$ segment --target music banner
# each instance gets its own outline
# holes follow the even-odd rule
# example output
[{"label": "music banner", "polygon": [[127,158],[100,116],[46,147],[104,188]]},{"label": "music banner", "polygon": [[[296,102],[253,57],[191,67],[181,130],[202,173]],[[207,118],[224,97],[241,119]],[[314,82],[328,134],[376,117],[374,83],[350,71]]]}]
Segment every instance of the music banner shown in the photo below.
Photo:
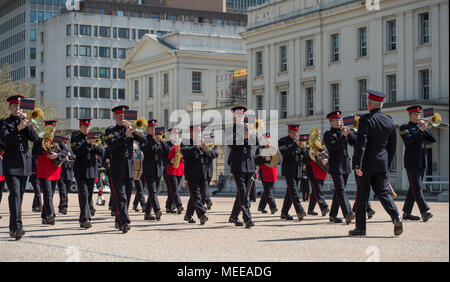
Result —
[{"label": "music banner", "polygon": [[23,98],[19,98],[19,108],[25,110],[34,110],[35,108],[35,99]]},{"label": "music banner", "polygon": [[138,112],[134,110],[124,110],[124,119],[127,120],[136,120],[138,119],[137,114],[138,116]]}]

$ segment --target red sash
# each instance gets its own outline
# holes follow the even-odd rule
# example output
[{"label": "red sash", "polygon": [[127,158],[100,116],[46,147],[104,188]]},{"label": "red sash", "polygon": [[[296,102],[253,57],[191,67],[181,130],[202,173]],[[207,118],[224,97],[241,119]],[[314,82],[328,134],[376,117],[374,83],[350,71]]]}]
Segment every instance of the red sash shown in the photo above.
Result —
[{"label": "red sash", "polygon": [[320,180],[324,180],[328,178],[328,174],[321,169],[317,164],[312,161],[310,161],[309,164],[311,165],[313,173],[315,178]]},{"label": "red sash", "polygon": [[56,167],[51,160],[47,157],[47,153],[42,153],[38,158],[36,164],[37,169],[36,174],[37,178],[47,179],[48,180],[52,181],[59,180],[60,178],[61,167]]}]

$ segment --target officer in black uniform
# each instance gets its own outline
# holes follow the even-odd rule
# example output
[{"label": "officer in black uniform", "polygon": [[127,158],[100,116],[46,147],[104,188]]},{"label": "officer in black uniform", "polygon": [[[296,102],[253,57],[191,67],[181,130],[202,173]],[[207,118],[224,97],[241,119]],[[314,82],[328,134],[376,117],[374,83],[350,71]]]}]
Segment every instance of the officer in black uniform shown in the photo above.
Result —
[{"label": "officer in black uniform", "polygon": [[205,208],[202,201],[201,188],[207,180],[207,173],[208,169],[207,164],[207,152],[202,146],[201,127],[197,125],[190,126],[190,140],[182,142],[181,152],[183,156],[184,168],[184,173],[187,183],[190,195],[190,197],[184,219],[190,223],[195,223],[195,221],[192,217],[195,211],[200,221],[201,225],[205,224],[208,219]]},{"label": "officer in black uniform", "polygon": [[293,220],[293,217],[288,214],[291,205],[293,204],[299,221],[302,221],[306,213],[300,202],[297,189],[302,173],[302,150],[299,146],[299,136],[297,135],[300,125],[298,124],[288,124],[288,136],[284,137],[279,140],[279,150],[283,157],[282,164],[282,174],[285,178],[287,186],[286,192],[281,213],[281,219],[289,220]]},{"label": "officer in black uniform", "polygon": [[[170,136],[172,136],[172,130],[174,130],[174,133],[178,131],[171,128],[168,129],[169,140],[163,141],[167,146],[168,150],[168,151],[163,150],[163,158],[164,164],[163,175],[167,190],[167,197],[165,205],[166,209],[166,213],[177,213],[174,209],[176,206],[174,198],[174,193],[173,193],[167,173],[166,166],[168,163],[168,155],[174,144],[173,143]],[[178,188],[176,192],[179,198],[178,192]]]},{"label": "officer in black uniform", "polygon": [[309,139],[309,134],[300,134],[299,140],[302,145],[304,150],[303,150],[301,158],[302,162],[302,175],[300,181],[300,191],[302,194],[302,200],[305,202],[309,200],[309,198],[311,190],[307,173],[307,161],[306,156],[308,153],[307,143]]},{"label": "officer in black uniform", "polygon": [[[3,143],[1,139],[0,138],[0,179],[0,203],[1,203],[3,192],[5,185],[5,183],[3,173],[3,147]],[[0,119],[0,125],[3,121],[3,119]],[[2,217],[3,216],[0,216],[0,220]],[[1,129],[1,124],[0,127]],[[1,135],[0,137],[1,138]]]},{"label": "officer in black uniform", "polygon": [[390,216],[394,224],[394,235],[400,235],[403,231],[402,221],[388,186],[388,179],[387,174],[389,165],[393,160],[396,150],[396,130],[392,118],[381,111],[384,99],[386,95],[376,91],[368,90],[368,98],[367,102],[369,113],[360,117],[355,150],[355,154],[353,160],[353,168],[358,178],[356,200],[356,229],[349,231],[349,235],[353,236],[366,234],[366,219],[367,201],[371,186],[386,211]]},{"label": "officer in black uniform", "polygon": [[[211,194],[209,186],[210,183],[213,175],[213,160],[218,157],[218,154],[217,149],[215,145],[213,145],[209,148],[208,148],[206,161],[207,159],[207,181],[205,181],[201,188],[202,202],[207,205],[206,206],[207,210],[210,210],[212,205]],[[215,135],[211,132],[210,137],[213,141]]]},{"label": "officer in black uniform", "polygon": [[111,216],[115,217],[115,209],[113,205],[115,201],[113,197],[112,189],[111,176],[110,172],[111,170],[111,164],[110,160],[111,160],[110,150],[109,146],[105,146],[104,153],[102,159],[103,166],[105,169],[105,174],[107,178],[109,187],[110,187],[110,196],[109,200],[108,205],[109,210],[111,210]]},{"label": "officer in black uniform", "polygon": [[134,170],[133,149],[133,141],[137,141],[142,144],[146,142],[145,138],[135,133],[135,132],[130,123],[124,120],[124,110],[130,108],[125,105],[115,107],[111,110],[114,114],[116,125],[112,127],[107,128],[105,132],[105,141],[110,148],[111,160],[111,172],[112,192],[114,193],[116,220],[116,228],[120,230],[124,233],[128,232],[130,228],[130,221],[128,213],[128,204],[133,187]]},{"label": "officer in black uniform", "polygon": [[[60,178],[57,183],[59,189],[60,201],[58,208],[58,212],[65,215],[67,214],[68,202],[68,193],[72,184],[74,178],[73,163],[74,165],[75,156],[69,147],[68,150],[68,154],[65,160],[61,165],[61,174]],[[69,141],[69,138],[65,137],[62,137],[66,146]]]},{"label": "officer in black uniform", "polygon": [[98,175],[98,168],[96,156],[103,156],[104,151],[101,145],[94,145],[92,141],[87,139],[91,125],[91,119],[80,119],[79,121],[80,131],[73,133],[71,139],[71,148],[76,157],[74,165],[74,174],[78,188],[78,194],[80,209],[80,218],[79,216],[80,227],[87,229],[91,227],[91,206],[89,202],[89,193],[94,190],[95,179]]},{"label": "officer in black uniform", "polygon": [[7,186],[10,192],[8,199],[9,203],[10,217],[9,229],[11,238],[12,237],[19,241],[25,233],[22,223],[22,199],[28,177],[31,173],[31,155],[29,154],[28,141],[39,143],[40,139],[31,125],[31,122],[25,118],[25,114],[18,108],[19,98],[25,98],[20,95],[15,95],[8,98],[9,108],[11,115],[1,123],[0,134],[4,144],[3,167],[3,172]]},{"label": "officer in black uniform", "polygon": [[251,178],[256,173],[256,166],[254,157],[252,154],[252,146],[249,142],[250,134],[245,119],[244,115],[248,108],[244,106],[236,106],[231,109],[233,113],[233,134],[228,137],[226,144],[231,149],[227,163],[231,166],[231,172],[235,181],[237,189],[237,193],[229,221],[237,226],[242,226],[243,224],[238,218],[240,212],[242,210],[245,228],[249,228],[254,226],[249,208],[248,193],[250,188],[249,186]]},{"label": "officer in black uniform", "polygon": [[144,220],[150,219],[151,211],[152,207],[155,214],[155,219],[159,221],[161,218],[162,214],[157,194],[163,174],[164,161],[163,157],[163,153],[167,148],[167,144],[163,142],[158,136],[162,136],[162,132],[158,132],[156,136],[155,128],[157,123],[157,119],[152,119],[148,121],[146,142],[140,144],[141,151],[144,153],[143,172],[144,180],[148,190],[148,198],[146,206]]},{"label": "officer in black uniform", "polygon": [[342,127],[341,111],[337,110],[328,114],[327,117],[330,122],[331,129],[324,133],[323,141],[328,151],[329,156],[328,160],[329,168],[329,172],[332,177],[334,185],[334,195],[329,216],[331,222],[339,223],[343,221],[337,217],[338,211],[340,206],[347,224],[350,224],[355,217],[354,213],[352,211],[345,189],[347,183],[348,177],[351,172],[350,158],[348,152],[348,145],[354,146],[356,143],[356,134],[345,127]]},{"label": "officer in black uniform", "polygon": [[405,146],[404,161],[404,166],[407,173],[410,185],[403,208],[403,219],[415,220],[419,220],[420,218],[411,214],[413,208],[414,202],[416,202],[424,222],[428,221],[433,215],[429,212],[429,208],[423,194],[422,183],[426,166],[426,155],[427,151],[426,146],[428,144],[435,143],[437,140],[431,130],[431,125],[427,123],[420,118],[423,106],[417,105],[406,108],[409,113],[409,123],[405,124],[400,127],[400,135],[402,138]]}]

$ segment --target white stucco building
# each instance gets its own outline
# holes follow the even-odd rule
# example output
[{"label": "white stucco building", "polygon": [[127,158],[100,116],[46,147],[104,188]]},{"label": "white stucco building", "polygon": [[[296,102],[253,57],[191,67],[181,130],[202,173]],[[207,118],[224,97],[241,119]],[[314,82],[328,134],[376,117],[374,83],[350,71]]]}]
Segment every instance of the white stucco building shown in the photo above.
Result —
[{"label": "white stucco building", "polygon": [[[322,133],[330,127],[326,114],[337,108],[343,111],[343,115],[366,112],[366,89],[372,89],[384,92],[388,95],[383,111],[392,116],[397,126],[408,122],[407,106],[421,104],[425,108],[432,107],[443,116],[444,121],[448,121],[449,75],[449,36],[448,32],[449,20],[448,0],[380,0],[380,10],[374,11],[366,10],[365,1],[333,0],[275,0],[249,10],[247,30],[241,34],[246,40],[248,57],[248,107],[255,109],[278,109],[280,113],[279,137],[286,135],[286,122],[301,122],[301,133],[307,133],[310,128],[318,126]],[[432,129],[439,141],[428,147],[431,154],[429,173],[446,182],[449,178],[449,130]],[[390,173],[391,182],[399,189],[407,190],[408,183],[403,167],[403,142],[398,134],[397,155]]]}]

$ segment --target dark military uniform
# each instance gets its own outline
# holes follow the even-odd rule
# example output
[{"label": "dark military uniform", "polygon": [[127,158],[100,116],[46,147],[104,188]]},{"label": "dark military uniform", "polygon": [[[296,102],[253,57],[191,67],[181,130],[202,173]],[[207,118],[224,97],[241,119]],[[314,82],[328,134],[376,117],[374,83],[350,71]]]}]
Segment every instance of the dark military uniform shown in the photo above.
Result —
[{"label": "dark military uniform", "polygon": [[206,154],[207,168],[207,179],[202,186],[200,192],[201,190],[202,199],[203,203],[210,209],[212,202],[210,197],[211,195],[209,184],[211,181],[213,174],[213,160],[218,157],[218,153],[216,147],[214,146],[215,147],[209,149],[207,155]]},{"label": "dark military uniform", "polygon": [[404,165],[409,181],[409,188],[403,208],[403,210],[406,215],[410,215],[413,208],[414,202],[416,202],[421,214],[424,215],[428,212],[430,208],[427,204],[423,194],[422,183],[426,166],[426,154],[427,152],[426,145],[436,142],[437,140],[435,136],[429,128],[424,131],[420,130],[420,125],[412,122],[407,123],[409,124],[405,124],[400,127],[400,135],[403,140],[405,148],[404,159]]},{"label": "dark military uniform", "polygon": [[42,203],[41,190],[39,180],[36,176],[36,174],[37,166],[36,168],[37,157],[32,156],[32,173],[29,178],[29,182],[30,182],[33,188],[34,192],[34,196],[32,206],[32,211],[35,212],[41,212],[42,208]]},{"label": "dark military uniform", "polygon": [[295,141],[288,136],[287,136],[280,139],[278,143],[279,149],[283,157],[282,164],[282,174],[285,178],[286,183],[287,187],[282,209],[281,212],[281,219],[292,219],[288,213],[291,205],[294,205],[295,210],[299,220],[302,220],[305,214],[306,214],[300,202],[297,189],[300,179],[302,175],[302,150]]},{"label": "dark military uniform", "polygon": [[[110,154],[110,150],[109,146],[106,146],[104,150],[104,153],[102,159],[103,166],[105,169],[105,174],[107,178],[110,189],[112,189],[110,170],[110,158],[111,158]],[[109,199],[108,206],[111,211],[111,215],[114,216],[115,216],[114,212],[115,208],[113,208],[113,204],[114,202],[112,190],[111,190]]]},{"label": "dark military uniform", "polygon": [[191,139],[188,144],[184,141],[181,148],[181,152],[183,156],[184,165],[184,173],[187,183],[190,195],[185,217],[185,219],[191,223],[195,223],[192,218],[194,210],[203,225],[208,219],[205,215],[206,211],[202,201],[201,188],[207,180],[208,167],[207,166],[207,153],[203,149],[197,148],[197,145],[193,145],[193,140]]},{"label": "dark military uniform", "polygon": [[258,173],[263,184],[264,191],[262,195],[258,206],[258,210],[264,213],[268,211],[264,211],[267,203],[273,215],[277,210],[276,203],[273,194],[273,186],[277,179],[277,170],[276,166],[271,168],[268,167],[264,164],[271,163],[264,158],[266,157],[260,155],[262,149],[264,149],[264,146],[259,146],[255,154],[255,163],[260,167]]},{"label": "dark military uniform", "polygon": [[346,137],[339,128],[332,128],[324,133],[323,142],[327,149],[329,154],[328,162],[329,166],[329,173],[331,174],[333,181],[335,190],[330,212],[330,218],[334,218],[337,217],[339,207],[340,205],[343,216],[347,219],[347,223],[349,223],[353,216],[353,214],[345,189],[347,183],[348,177],[351,172],[351,163],[348,151],[348,143],[353,147],[356,143],[356,134],[350,133]]},{"label": "dark military uniform", "polygon": [[74,179],[73,163],[75,159],[75,155],[72,150],[69,149],[70,156],[62,163],[61,168],[61,176],[57,183],[59,190],[60,202],[58,207],[60,213],[66,214],[68,206],[68,193]]},{"label": "dark military uniform", "polygon": [[28,147],[28,141],[35,142],[41,141],[31,125],[18,132],[17,126],[21,123],[21,118],[12,115],[2,121],[0,131],[0,135],[4,145],[3,166],[3,174],[10,193],[8,199],[9,203],[10,217],[9,229],[12,236],[23,229],[22,220],[22,199],[28,177],[31,173],[31,156]]},{"label": "dark military uniform", "polygon": [[101,145],[95,146],[88,143],[86,135],[79,131],[73,133],[70,141],[72,150],[76,157],[74,167],[74,175],[77,183],[80,211],[79,222],[83,223],[91,220],[91,207],[89,195],[93,193],[95,178],[98,177],[98,166],[96,157],[104,155],[104,151]]},{"label": "dark military uniform", "polygon": [[[3,143],[0,139],[0,203],[1,203],[3,192],[5,186],[5,182],[3,174]],[[3,121],[3,119],[0,119],[0,125]],[[0,219],[2,218],[0,215]],[[0,137],[1,139],[1,135]]]},{"label": "dark military uniform", "polygon": [[[395,225],[395,230],[401,227],[401,219],[388,187],[388,181],[387,174],[389,165],[392,161],[396,150],[396,130],[392,118],[382,113],[381,108],[376,108],[360,118],[355,149],[355,154],[353,160],[353,169],[361,169],[363,175],[357,178],[356,211],[356,229],[349,232],[352,235],[365,235],[366,227],[366,218],[367,202],[371,186],[386,211],[390,216]],[[369,91],[369,99],[371,99],[371,95]]]},{"label": "dark military uniform", "polygon": [[[322,189],[325,180],[328,176],[321,168],[312,161],[309,155],[309,148],[307,148],[304,154],[302,160],[306,161],[306,173],[308,177],[312,192],[309,198],[308,210],[308,214],[313,215],[318,215],[314,210],[317,203],[318,204],[323,217],[328,213],[329,209],[322,191]],[[317,175],[313,172],[316,171]]]},{"label": "dark military uniform", "polygon": [[[111,169],[110,173],[111,177],[112,191],[114,199],[114,206],[115,210],[117,227],[125,231],[126,232],[129,227],[130,221],[128,213],[128,205],[133,187],[134,170],[133,149],[133,141],[145,142],[144,138],[133,132],[129,139],[126,135],[126,127],[115,125],[117,126],[107,128],[105,135],[105,141],[110,149],[111,161]],[[124,225],[128,228],[123,229]]]}]

